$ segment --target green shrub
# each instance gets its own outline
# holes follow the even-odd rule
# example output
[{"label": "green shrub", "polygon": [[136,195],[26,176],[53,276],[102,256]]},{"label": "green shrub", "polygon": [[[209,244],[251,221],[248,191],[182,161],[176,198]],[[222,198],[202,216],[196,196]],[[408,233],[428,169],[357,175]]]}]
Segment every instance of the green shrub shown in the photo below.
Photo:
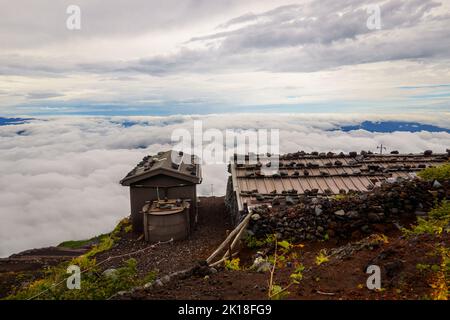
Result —
[{"label": "green shrub", "polygon": [[[135,259],[130,259],[125,262],[124,266],[117,268],[113,276],[106,276],[102,274],[100,269],[95,264],[95,260],[83,260],[89,264],[81,268],[81,289],[75,289],[69,290],[66,285],[66,279],[68,275],[66,272],[69,263],[62,264],[49,270],[45,278],[35,281],[27,288],[14,295],[7,297],[7,299],[28,299],[33,298],[43,300],[82,300],[107,299],[119,291],[128,290],[135,286],[146,283],[138,278],[136,266],[137,263]],[[154,273],[144,278],[147,282],[155,278]]]},{"label": "green shrub", "polygon": [[[136,259],[131,259],[127,260],[122,267],[117,268],[113,276],[109,277],[102,275],[102,269],[98,266],[94,256],[99,253],[109,250],[119,238],[120,233],[129,225],[128,219],[123,219],[110,234],[99,236],[99,243],[93,247],[90,251],[83,255],[45,270],[44,277],[31,283],[28,287],[15,294],[9,296],[5,299],[42,299],[59,300],[74,299],[78,300],[93,299],[107,299],[119,291],[128,290],[132,288],[154,280],[156,277],[156,272],[151,272],[145,277],[141,279],[137,276]],[[69,275],[66,268],[70,265],[75,265],[79,267],[81,271],[81,290],[76,289],[69,290],[66,285],[66,280]],[[60,244],[66,246],[78,246],[81,242],[76,241]]]},{"label": "green shrub", "polygon": [[450,163],[447,163],[436,167],[432,167],[424,169],[418,173],[418,176],[425,180],[431,181],[434,180],[449,180],[450,178]]},{"label": "green shrub", "polygon": [[84,247],[84,246],[92,244],[93,245],[97,243],[101,242],[102,238],[109,237],[109,234],[101,234],[101,235],[93,237],[93,238],[81,240],[73,240],[65,241],[59,244],[58,247],[73,249],[76,249]]},{"label": "green shrub", "polygon": [[255,236],[251,236],[249,235],[245,238],[245,242],[247,247],[252,249],[254,248],[258,248],[262,247],[266,245],[269,245],[274,243],[276,239],[275,235],[269,234],[271,235],[267,235],[265,239],[261,240],[257,239]]},{"label": "green shrub", "polygon": [[429,234],[439,235],[443,232],[450,232],[450,201],[443,201],[440,205],[433,209],[429,212],[427,218],[418,218],[417,223],[411,230],[403,229],[405,235],[424,234],[424,233]]}]

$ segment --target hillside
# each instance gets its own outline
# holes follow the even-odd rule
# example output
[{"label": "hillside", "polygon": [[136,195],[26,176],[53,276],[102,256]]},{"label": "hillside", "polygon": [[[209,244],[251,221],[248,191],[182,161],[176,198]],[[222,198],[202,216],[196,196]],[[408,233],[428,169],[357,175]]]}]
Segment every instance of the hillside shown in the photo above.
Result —
[{"label": "hillside", "polygon": [[[403,181],[385,184],[368,192],[330,198],[312,197],[295,206],[261,207],[253,213],[245,236],[236,255],[218,266],[210,267],[204,262],[224,239],[231,228],[224,204],[224,198],[201,198],[200,218],[198,228],[189,240],[154,244],[149,244],[133,234],[128,221],[124,219],[111,234],[100,236],[89,241],[67,242],[58,247],[27,251],[0,261],[1,296],[12,299],[284,299],[448,299],[450,279],[450,183],[447,165],[437,169],[428,169],[420,174],[425,180]],[[82,290],[67,290],[65,286],[66,268],[70,264],[79,264],[82,270]],[[366,282],[369,276],[366,271],[371,264],[381,268],[381,288],[374,290],[367,289]]]}]

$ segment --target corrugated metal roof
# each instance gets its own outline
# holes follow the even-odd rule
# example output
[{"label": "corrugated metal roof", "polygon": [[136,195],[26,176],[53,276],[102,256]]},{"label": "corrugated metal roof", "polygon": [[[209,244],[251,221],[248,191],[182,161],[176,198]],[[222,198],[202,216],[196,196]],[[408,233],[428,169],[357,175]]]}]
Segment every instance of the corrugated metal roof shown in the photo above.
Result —
[{"label": "corrugated metal roof", "polygon": [[264,174],[267,165],[275,163],[272,157],[256,157],[252,164],[247,156],[244,162],[237,162],[236,157],[231,165],[233,187],[237,197],[239,209],[242,210],[245,203],[250,207],[266,203],[271,203],[275,199],[288,197],[295,200],[299,196],[307,194],[332,195],[354,191],[367,191],[389,178],[411,178],[421,169],[449,161],[449,154],[438,154],[434,155],[429,152],[422,154],[394,154],[384,155],[365,153],[360,154],[352,153],[348,154],[320,153],[307,154],[303,152],[281,155],[278,162],[279,170],[270,175]]}]

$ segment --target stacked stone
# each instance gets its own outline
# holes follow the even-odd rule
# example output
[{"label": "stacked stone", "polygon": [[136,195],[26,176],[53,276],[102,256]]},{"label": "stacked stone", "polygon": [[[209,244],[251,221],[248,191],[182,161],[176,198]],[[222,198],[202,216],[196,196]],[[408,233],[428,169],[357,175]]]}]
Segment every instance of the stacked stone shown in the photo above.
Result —
[{"label": "stacked stone", "polygon": [[265,238],[267,234],[275,234],[280,238],[289,239],[293,241],[314,240],[327,238],[349,239],[358,235],[371,233],[377,225],[390,224],[403,218],[411,218],[415,216],[424,216],[434,206],[435,202],[450,198],[450,182],[429,182],[417,179],[385,184],[368,192],[348,194],[339,198],[314,196],[303,196],[298,203],[293,205],[285,202],[275,203],[270,207],[265,205],[253,208],[253,213],[249,228],[250,233],[259,238]]}]

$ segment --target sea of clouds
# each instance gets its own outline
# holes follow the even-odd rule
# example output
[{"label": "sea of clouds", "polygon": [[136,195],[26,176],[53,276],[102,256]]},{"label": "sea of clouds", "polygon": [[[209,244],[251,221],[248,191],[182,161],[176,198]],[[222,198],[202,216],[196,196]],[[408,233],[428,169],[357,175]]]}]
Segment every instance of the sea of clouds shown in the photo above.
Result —
[{"label": "sea of clouds", "polygon": [[[171,138],[173,130],[180,128],[193,129],[193,120],[202,120],[204,130],[214,128],[221,130],[230,129],[238,130],[263,128],[280,130],[280,149],[282,153],[302,150],[343,152],[366,150],[376,151],[376,145],[384,144],[389,150],[398,150],[402,152],[420,152],[426,149],[443,152],[450,147],[450,134],[445,132],[415,132],[373,133],[362,130],[347,132],[336,130],[345,125],[357,124],[365,120],[406,120],[437,125],[446,128],[450,128],[450,118],[448,114],[419,115],[389,115],[285,114],[281,115],[267,114],[223,114],[199,116],[140,117],[92,117],[38,118],[24,124],[0,126],[0,258],[22,250],[38,247],[55,245],[64,240],[87,238],[110,231],[121,218],[129,215],[129,204],[128,189],[120,185],[119,181],[146,155],[169,149],[173,145]],[[228,175],[225,164],[203,165],[203,182],[198,189],[200,195],[209,195],[213,184],[215,195],[224,195]]]}]

